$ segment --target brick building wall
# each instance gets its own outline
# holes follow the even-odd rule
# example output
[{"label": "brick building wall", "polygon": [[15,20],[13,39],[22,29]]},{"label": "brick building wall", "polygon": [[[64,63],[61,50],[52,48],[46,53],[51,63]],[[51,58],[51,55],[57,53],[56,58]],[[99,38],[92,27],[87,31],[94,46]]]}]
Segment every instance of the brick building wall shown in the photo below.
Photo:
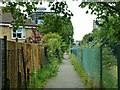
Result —
[{"label": "brick building wall", "polygon": [[[7,40],[11,41],[15,41],[15,39],[12,39],[12,27],[4,26],[0,26],[0,38],[4,38],[2,37],[7,36]],[[32,29],[28,28],[24,29],[26,30],[26,38],[32,35],[33,31],[32,33]],[[26,41],[24,40],[26,39],[20,39],[17,41],[22,42]]]}]

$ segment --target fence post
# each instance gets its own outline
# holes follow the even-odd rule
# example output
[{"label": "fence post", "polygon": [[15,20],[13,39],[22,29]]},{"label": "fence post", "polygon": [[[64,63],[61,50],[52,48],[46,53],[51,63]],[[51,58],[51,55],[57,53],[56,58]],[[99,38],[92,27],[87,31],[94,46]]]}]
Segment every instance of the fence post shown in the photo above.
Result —
[{"label": "fence post", "polygon": [[25,82],[25,86],[26,90],[27,90],[27,86],[26,77],[26,67],[24,58],[24,54],[23,47],[21,47],[22,56],[23,64],[24,74]]},{"label": "fence post", "polygon": [[17,51],[17,55],[18,65],[18,72],[19,70],[19,55],[18,44],[18,38],[16,38],[16,42],[17,46],[16,44]]},{"label": "fence post", "polygon": [[5,49],[4,54],[4,59],[5,57],[4,63],[5,75],[5,87],[3,88],[7,88],[7,36],[4,36],[4,51]]},{"label": "fence post", "polygon": [[33,44],[31,45],[32,51],[32,57],[33,69],[33,71],[35,67],[34,66],[34,61],[33,50]]},{"label": "fence post", "polygon": [[101,44],[100,49],[100,87],[102,88],[103,87],[102,78],[102,46],[109,40],[111,36],[110,36]]},{"label": "fence post", "polygon": [[100,47],[100,87],[102,88],[103,87],[102,84],[102,44]]},{"label": "fence post", "polygon": [[18,38],[16,38],[16,42],[17,46],[16,44],[17,56],[17,60],[18,64],[17,62],[18,66],[18,78],[17,83],[18,83],[17,87],[20,87],[20,77],[19,73],[20,75],[19,68],[19,55],[18,42]]},{"label": "fence post", "polygon": [[3,80],[2,75],[2,39],[0,39],[0,90],[2,89],[2,85],[3,81],[2,78]]},{"label": "fence post", "polygon": [[47,56],[47,47],[44,47],[44,52],[45,56],[44,60],[46,61],[46,65],[48,63]]},{"label": "fence post", "polygon": [[120,52],[120,42],[119,42],[116,47],[117,53],[117,66],[118,78],[118,90],[120,90],[120,54],[119,56]]}]

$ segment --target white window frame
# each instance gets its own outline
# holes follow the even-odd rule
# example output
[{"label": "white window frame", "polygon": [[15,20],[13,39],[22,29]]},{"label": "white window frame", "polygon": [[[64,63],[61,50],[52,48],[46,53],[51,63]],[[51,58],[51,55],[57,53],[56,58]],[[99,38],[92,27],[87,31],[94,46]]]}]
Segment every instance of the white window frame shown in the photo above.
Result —
[{"label": "white window frame", "polygon": [[[19,31],[17,29],[16,32],[13,32],[13,28],[12,31],[12,39],[16,39],[17,37],[17,34],[21,33],[21,36],[22,37],[17,39],[26,39],[26,29],[25,29],[21,27],[18,29],[21,29],[21,32],[17,32]],[[13,33],[16,33],[16,37],[13,37]],[[24,35],[23,37],[23,32],[22,31],[25,30]],[[25,37],[24,38],[24,36],[25,36]]]}]

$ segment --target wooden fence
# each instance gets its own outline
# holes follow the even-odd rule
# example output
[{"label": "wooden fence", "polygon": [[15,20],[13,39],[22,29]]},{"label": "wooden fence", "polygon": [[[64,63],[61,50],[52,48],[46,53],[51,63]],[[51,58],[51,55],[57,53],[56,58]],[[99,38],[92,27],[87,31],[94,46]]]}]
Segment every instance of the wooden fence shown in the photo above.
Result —
[{"label": "wooden fence", "polygon": [[[12,88],[18,88],[24,86],[26,86],[29,81],[30,83],[31,79],[31,78],[29,74],[34,70],[36,73],[37,71],[37,70],[41,68],[42,65],[47,63],[47,60],[46,51],[45,47],[40,46],[36,44],[21,43],[17,42],[16,42],[4,40],[4,42],[6,41],[6,47],[5,45],[6,50],[4,51],[7,53],[3,53],[6,55],[4,55],[6,60],[5,65],[2,66],[5,66],[5,70],[4,68],[3,72],[6,72],[5,75],[6,78],[4,79],[2,83],[5,81],[6,82],[8,83],[5,83],[5,87]],[[3,59],[2,61],[4,62]]]},{"label": "wooden fence", "polygon": [[[5,44],[4,46],[5,42],[4,44],[4,39],[1,39],[0,37],[0,90],[3,88],[1,87],[5,87],[5,67],[4,69],[5,65],[5,57],[4,59],[5,55],[4,57],[5,46],[4,48]],[[3,84],[3,82],[4,82],[4,83]]]}]

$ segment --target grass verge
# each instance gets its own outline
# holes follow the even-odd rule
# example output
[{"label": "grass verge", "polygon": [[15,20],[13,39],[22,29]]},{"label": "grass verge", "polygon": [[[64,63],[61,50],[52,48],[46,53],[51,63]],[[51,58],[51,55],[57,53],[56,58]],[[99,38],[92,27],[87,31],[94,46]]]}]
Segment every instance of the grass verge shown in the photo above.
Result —
[{"label": "grass verge", "polygon": [[78,62],[77,59],[74,54],[68,54],[69,58],[69,59],[71,62],[74,68],[78,73],[84,83],[88,88],[92,88],[89,81],[88,76],[84,69],[82,67]]},{"label": "grass verge", "polygon": [[57,75],[57,73],[59,69],[59,63],[57,59],[55,60],[54,60],[50,63],[42,66],[41,70],[40,68],[35,74],[34,71],[30,74],[32,78],[30,83],[28,84],[28,88],[44,88],[47,82],[50,77],[54,77],[54,79]]},{"label": "grass verge", "polygon": [[113,68],[109,70],[103,69],[103,87],[106,88],[118,88],[118,85],[117,80],[118,82],[117,77],[117,70],[114,69],[117,67],[111,67]]}]

